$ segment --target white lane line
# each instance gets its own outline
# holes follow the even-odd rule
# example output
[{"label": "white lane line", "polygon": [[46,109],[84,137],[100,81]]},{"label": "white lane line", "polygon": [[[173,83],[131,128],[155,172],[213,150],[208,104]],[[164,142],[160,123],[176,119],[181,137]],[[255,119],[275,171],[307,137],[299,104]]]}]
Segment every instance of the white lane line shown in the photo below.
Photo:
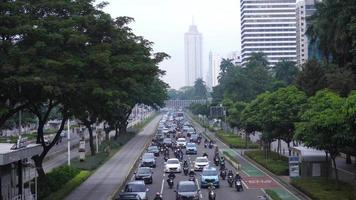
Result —
[{"label": "white lane line", "polygon": [[162,181],[160,194],[163,196],[163,191],[165,180],[163,179]]},{"label": "white lane line", "polygon": [[246,183],[242,180],[243,181],[241,181],[245,188],[248,189],[249,189],[249,188]]},{"label": "white lane line", "polygon": [[200,197],[200,199],[203,199],[203,197],[200,186],[198,183],[198,179],[196,177],[195,179],[196,185],[197,185]]}]

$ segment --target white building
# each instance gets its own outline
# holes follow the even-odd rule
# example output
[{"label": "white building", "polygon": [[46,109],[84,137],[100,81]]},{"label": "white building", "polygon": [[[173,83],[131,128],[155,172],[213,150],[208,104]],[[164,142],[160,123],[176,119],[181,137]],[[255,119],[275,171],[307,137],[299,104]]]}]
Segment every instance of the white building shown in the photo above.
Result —
[{"label": "white building", "polygon": [[231,59],[234,64],[238,66],[241,65],[242,60],[241,55],[241,51],[234,51],[230,53],[229,53],[227,57],[229,59]]},{"label": "white building", "polygon": [[201,78],[202,78],[202,34],[198,32],[197,26],[193,24],[189,27],[189,31],[184,35],[185,43],[185,85],[188,86],[193,86],[196,79]]},{"label": "white building", "polygon": [[296,62],[296,15],[295,11],[296,5],[296,0],[241,0],[240,6],[241,10],[241,44],[242,50],[241,54],[242,58],[242,64],[244,65],[247,59],[251,54],[253,52],[263,52],[266,54],[271,65],[273,65],[282,59],[288,59]]},{"label": "white building", "polygon": [[314,14],[316,10],[315,6],[316,2],[319,2],[316,0],[301,0],[297,2],[296,11],[296,15],[297,25],[296,23],[297,29],[296,28],[297,36],[297,65],[300,66],[302,65],[308,60],[309,56],[309,41],[306,35],[306,32],[308,27],[308,23],[307,18]]}]

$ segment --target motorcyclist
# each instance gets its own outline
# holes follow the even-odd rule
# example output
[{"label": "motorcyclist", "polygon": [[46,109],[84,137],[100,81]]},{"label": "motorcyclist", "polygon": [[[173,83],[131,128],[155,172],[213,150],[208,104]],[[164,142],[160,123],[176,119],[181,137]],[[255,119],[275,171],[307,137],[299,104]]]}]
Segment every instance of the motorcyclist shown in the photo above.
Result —
[{"label": "motorcyclist", "polygon": [[170,172],[168,176],[168,178],[175,179],[176,175],[172,172]]},{"label": "motorcyclist", "polygon": [[203,154],[203,157],[208,157],[208,155],[205,151]]},{"label": "motorcyclist", "polygon": [[194,177],[195,175],[194,169],[191,169],[189,173],[190,178],[191,177]]},{"label": "motorcyclist", "polygon": [[208,141],[205,137],[204,143],[208,143]]},{"label": "motorcyclist", "polygon": [[158,192],[157,191],[155,198],[152,200],[163,200],[163,199],[160,193]]},{"label": "motorcyclist", "polygon": [[223,156],[220,157],[220,162],[223,163],[225,163],[225,160]]},{"label": "motorcyclist", "polygon": [[239,172],[237,172],[234,179],[236,180],[234,181],[241,180],[241,176],[240,176]]},{"label": "motorcyclist", "polygon": [[188,163],[187,160],[184,160],[183,165],[183,167],[188,167]]},{"label": "motorcyclist", "polygon": [[227,177],[228,176],[229,176],[233,177],[233,173],[231,169],[228,171]]}]

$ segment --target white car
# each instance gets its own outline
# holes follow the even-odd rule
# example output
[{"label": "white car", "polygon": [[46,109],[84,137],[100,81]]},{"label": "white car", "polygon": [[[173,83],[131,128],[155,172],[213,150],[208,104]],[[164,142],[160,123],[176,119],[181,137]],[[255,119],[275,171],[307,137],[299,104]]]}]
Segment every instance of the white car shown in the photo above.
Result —
[{"label": "white car", "polygon": [[186,143],[187,143],[185,138],[178,138],[176,142],[178,147],[179,146],[180,146],[184,148],[186,147]]},{"label": "white car", "polygon": [[172,159],[168,159],[165,163],[164,171],[167,173],[168,172],[178,172],[180,173],[182,171],[181,166],[181,164],[179,160],[175,158],[171,158]]},{"label": "white car", "polygon": [[203,170],[204,167],[209,166],[209,160],[205,157],[197,157],[194,162],[194,170],[197,171]]}]

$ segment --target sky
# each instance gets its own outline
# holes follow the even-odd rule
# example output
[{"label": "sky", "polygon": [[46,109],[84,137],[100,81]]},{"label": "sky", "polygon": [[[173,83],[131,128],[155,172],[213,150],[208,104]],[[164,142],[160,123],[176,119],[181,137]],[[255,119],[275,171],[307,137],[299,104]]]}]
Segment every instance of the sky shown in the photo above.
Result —
[{"label": "sky", "polygon": [[[203,36],[203,76],[206,77],[208,66],[208,56],[210,49],[213,53],[225,56],[233,51],[240,50],[240,23],[239,0],[106,0],[109,4],[103,9],[113,17],[124,16],[134,17],[135,21],[129,25],[135,34],[142,36],[154,43],[153,48],[155,52],[167,52],[172,57],[160,64],[160,68],[166,71],[166,75],[162,79],[169,84],[171,88],[178,89],[184,86],[185,80],[184,51],[184,34],[192,23],[192,18],[194,18],[194,22],[197,26],[199,31]],[[97,4],[103,0],[96,0]]]}]

